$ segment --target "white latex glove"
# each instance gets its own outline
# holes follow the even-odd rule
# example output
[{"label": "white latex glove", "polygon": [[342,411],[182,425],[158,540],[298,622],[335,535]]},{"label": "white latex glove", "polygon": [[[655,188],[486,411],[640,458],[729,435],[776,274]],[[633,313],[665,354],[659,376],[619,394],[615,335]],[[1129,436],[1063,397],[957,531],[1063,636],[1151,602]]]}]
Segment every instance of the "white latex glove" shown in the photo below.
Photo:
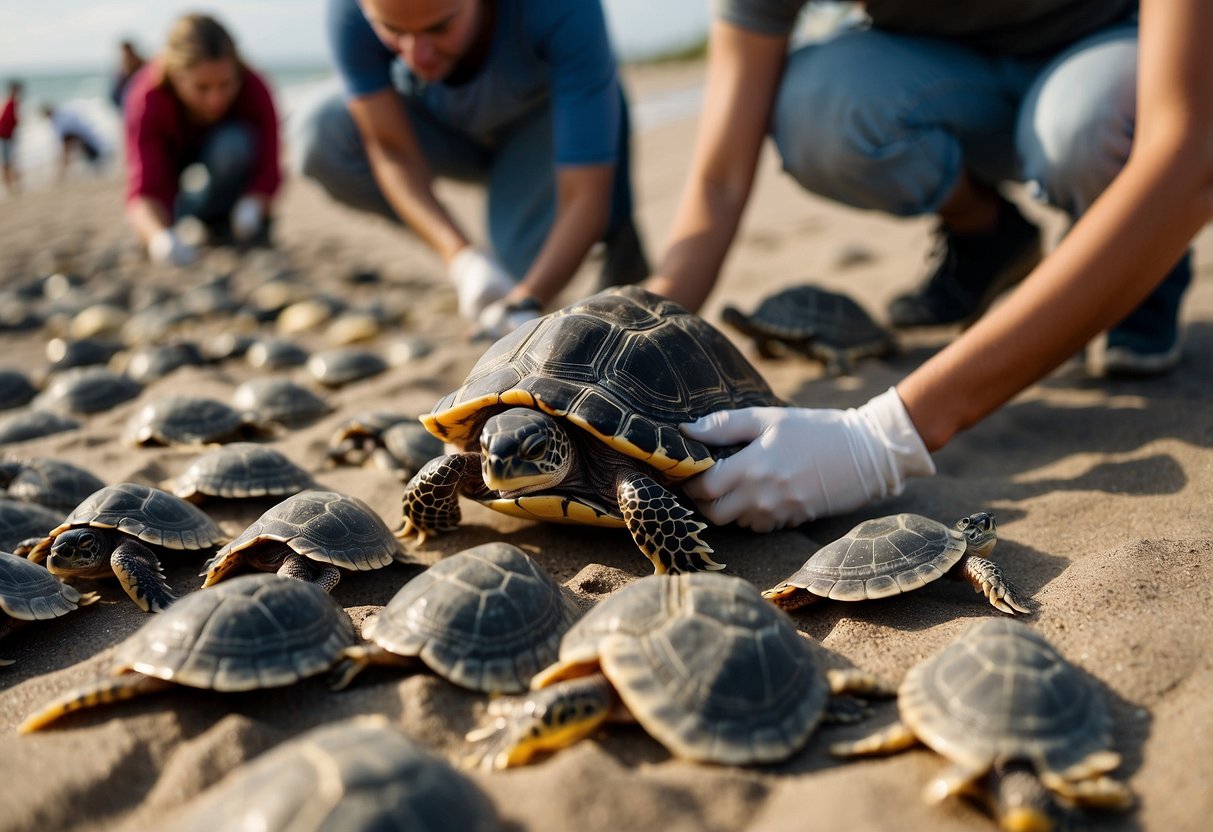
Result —
[{"label": "white latex glove", "polygon": [[488,305],[502,298],[515,287],[516,282],[507,271],[488,254],[472,246],[467,246],[457,253],[448,266],[448,274],[457,291],[459,314],[467,320],[476,321]]},{"label": "white latex glove", "polygon": [[265,211],[262,200],[252,196],[244,196],[235,204],[230,217],[230,226],[233,238],[238,241],[244,241],[253,237],[261,230],[264,219]]},{"label": "white latex glove", "polygon": [[533,300],[511,302],[504,298],[487,305],[477,318],[477,323],[471,337],[497,339],[502,337],[528,321],[543,315],[542,307],[537,301]]},{"label": "white latex glove", "polygon": [[161,231],[154,236],[148,245],[148,253],[151,260],[155,263],[163,265],[188,266],[196,262],[199,256],[198,250],[192,245],[181,240],[171,227]]},{"label": "white latex glove", "polygon": [[935,466],[894,387],[857,409],[754,408],[717,412],[680,427],[684,435],[710,445],[749,444],[734,455],[721,460],[682,486],[704,515],[715,524],[734,522],[762,533],[822,517],[849,512],[872,501],[900,494],[908,477],[934,475]]}]

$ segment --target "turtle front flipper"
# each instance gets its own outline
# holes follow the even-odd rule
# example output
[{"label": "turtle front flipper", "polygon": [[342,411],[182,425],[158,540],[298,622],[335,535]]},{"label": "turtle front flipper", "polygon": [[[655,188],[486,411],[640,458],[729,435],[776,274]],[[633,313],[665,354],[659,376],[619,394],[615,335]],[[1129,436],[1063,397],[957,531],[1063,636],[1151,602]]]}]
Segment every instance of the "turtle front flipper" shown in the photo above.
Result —
[{"label": "turtle front flipper", "polygon": [[592,675],[562,681],[522,697],[511,697],[494,700],[489,707],[490,724],[467,734],[466,740],[483,745],[467,759],[469,763],[487,769],[500,769],[527,764],[537,752],[554,751],[570,746],[589,735],[608,718],[617,706],[617,697],[609,681],[598,672]]},{"label": "turtle front flipper", "polygon": [[458,500],[460,493],[478,493],[484,490],[481,474],[481,459],[478,453],[464,452],[435,458],[425,465],[406,485],[403,497],[403,526],[396,536],[402,538],[417,534],[419,542],[423,543],[427,535],[456,530],[461,520],[461,512]]},{"label": "turtle front flipper", "polygon": [[413,666],[416,662],[415,657],[397,655],[374,643],[366,643],[344,648],[341,657],[328,677],[331,690],[343,690],[366,668],[373,665]]},{"label": "turtle front flipper", "polygon": [[1005,613],[1011,614],[1020,613],[1031,613],[1030,609],[1009,582],[1005,579],[999,566],[991,560],[969,554],[958,565],[958,576],[969,582],[976,592],[983,594],[994,607]]},{"label": "turtle front flipper", "polygon": [[327,592],[331,593],[340,581],[341,573],[339,569],[333,565],[311,560],[305,556],[297,554],[292,550],[285,558],[281,566],[277,571],[278,575],[318,585]]},{"label": "turtle front flipper", "polygon": [[920,741],[910,728],[901,721],[897,722],[856,741],[836,743],[830,746],[830,753],[839,757],[849,757],[890,754],[911,748]]},{"label": "turtle front flipper", "polygon": [[124,590],[138,606],[146,612],[161,612],[177,599],[165,579],[161,565],[156,557],[148,548],[133,540],[125,540],[115,548],[110,558],[110,565]]},{"label": "turtle front flipper", "polygon": [[617,485],[618,505],[626,525],[638,547],[652,562],[657,574],[725,569],[725,565],[712,559],[712,548],[698,536],[707,524],[694,519],[692,512],[679,503],[675,495],[652,478],[638,471],[630,471],[621,477]]},{"label": "turtle front flipper", "polygon": [[122,675],[100,680],[67,694],[29,717],[18,726],[18,733],[29,733],[39,730],[72,712],[106,703],[124,700],[172,687],[172,683],[133,672],[129,672]]}]

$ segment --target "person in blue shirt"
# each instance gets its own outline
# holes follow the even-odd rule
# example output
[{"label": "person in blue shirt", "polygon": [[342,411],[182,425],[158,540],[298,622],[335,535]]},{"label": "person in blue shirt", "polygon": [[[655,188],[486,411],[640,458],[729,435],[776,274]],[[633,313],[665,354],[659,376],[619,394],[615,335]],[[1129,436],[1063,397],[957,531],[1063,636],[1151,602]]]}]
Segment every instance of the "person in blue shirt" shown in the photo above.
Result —
[{"label": "person in blue shirt", "polygon": [[[322,101],[302,117],[295,140],[299,168],[341,203],[398,220],[410,228],[443,259],[458,295],[460,313],[487,336],[501,335],[537,314],[564,288],[596,241],[606,242],[601,285],[637,282],[649,271],[633,221],[628,152],[629,132],[627,109],[599,0],[328,0],[326,27],[343,93]],[[435,195],[432,185],[438,176],[486,185],[488,250],[476,246]]]}]

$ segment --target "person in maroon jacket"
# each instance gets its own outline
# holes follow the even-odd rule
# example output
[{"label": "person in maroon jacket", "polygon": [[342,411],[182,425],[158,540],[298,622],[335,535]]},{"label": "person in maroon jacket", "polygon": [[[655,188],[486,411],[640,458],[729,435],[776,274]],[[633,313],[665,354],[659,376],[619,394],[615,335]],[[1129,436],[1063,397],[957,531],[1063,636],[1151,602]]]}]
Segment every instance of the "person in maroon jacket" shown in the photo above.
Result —
[{"label": "person in maroon jacket", "polygon": [[9,83],[9,95],[0,110],[0,167],[2,167],[3,179],[7,191],[15,193],[18,183],[18,177],[14,159],[15,132],[18,122],[18,105],[22,90],[22,84],[15,80]]},{"label": "person in maroon jacket", "polygon": [[229,33],[212,17],[192,13],[177,20],[170,31],[164,51],[132,78],[125,97],[125,136],[127,163],[126,215],[155,262],[184,266],[197,260],[197,248],[174,231],[174,223],[184,217],[195,217],[207,227],[210,239],[243,242],[266,236],[270,205],[281,183],[278,120],[270,91],[263,79],[244,64]]}]

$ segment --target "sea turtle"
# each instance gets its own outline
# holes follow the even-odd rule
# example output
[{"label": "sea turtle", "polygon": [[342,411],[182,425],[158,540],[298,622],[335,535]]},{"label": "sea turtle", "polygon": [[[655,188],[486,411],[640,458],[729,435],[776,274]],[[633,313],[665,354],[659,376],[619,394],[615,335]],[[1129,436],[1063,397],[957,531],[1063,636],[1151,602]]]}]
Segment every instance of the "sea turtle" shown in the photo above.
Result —
[{"label": "sea turtle", "polygon": [[238,410],[218,400],[199,396],[171,395],[153,400],[142,406],[127,422],[123,436],[127,443],[137,445],[195,445],[229,441],[250,436],[260,432],[268,432],[268,428],[258,423],[257,417],[251,412]]},{"label": "sea turtle", "polygon": [[0,410],[7,410],[23,406],[29,402],[36,395],[37,391],[27,376],[20,370],[5,368],[0,370]]},{"label": "sea turtle", "polygon": [[680,434],[678,425],[717,410],[782,404],[758,372],[718,330],[676,304],[634,286],[611,289],[527,323],[494,344],[474,366],[463,386],[440,401],[422,421],[433,435],[464,450],[432,460],[407,484],[403,500],[403,533],[423,536],[455,528],[461,518],[458,498],[461,493],[499,511],[527,518],[626,528],[658,572],[722,568],[698,533],[706,526],[682,505],[670,486],[715,464],[712,450]]},{"label": "sea turtle", "polygon": [[89,366],[69,370],[55,377],[34,402],[38,407],[61,408],[73,413],[90,414],[108,410],[139,395],[143,388],[139,383],[128,377],[100,366]]},{"label": "sea turtle", "polygon": [[826,599],[845,601],[858,601],[888,597],[919,588],[945,575],[967,581],[998,610],[1010,614],[1030,612],[997,564],[985,558],[997,542],[995,521],[992,514],[980,512],[961,519],[954,528],[917,514],[898,514],[865,521],[837,540],[819,549],[790,577],[762,594],[783,609],[791,610]]},{"label": "sea turtle", "polygon": [[6,460],[0,463],[0,487],[4,488],[7,496],[13,499],[37,503],[55,509],[70,510],[96,491],[104,487],[105,483],[87,470],[66,461],[50,458],[37,458],[26,460]]},{"label": "sea turtle", "polygon": [[307,490],[287,498],[269,509],[233,541],[222,548],[207,564],[204,587],[212,586],[240,569],[275,571],[280,575],[315,583],[330,591],[340,580],[340,568],[357,571],[366,571],[384,567],[403,557],[399,544],[388,527],[375,511],[358,498],[331,491]]},{"label": "sea turtle", "polygon": [[313,392],[286,378],[271,378],[253,379],[245,382],[236,388],[233,395],[233,403],[238,410],[254,412],[260,419],[285,425],[300,425],[308,423],[328,413],[331,409],[327,403]]},{"label": "sea turtle", "polygon": [[284,686],[329,670],[345,648],[357,639],[352,623],[340,605],[318,587],[273,575],[248,575],[229,582],[210,591],[189,593],[164,614],[155,617],[116,648],[111,675],[70,693],[27,718],[17,729],[23,734],[38,730],[71,712],[102,703],[166,689],[176,684],[223,693]]},{"label": "sea turtle", "polygon": [[251,366],[263,369],[278,369],[306,364],[309,355],[308,351],[292,341],[286,339],[267,337],[252,342],[245,351],[245,358]]},{"label": "sea turtle", "polygon": [[379,374],[386,370],[388,365],[380,356],[367,350],[346,347],[327,350],[316,353],[309,357],[306,364],[307,370],[316,381],[328,387],[338,387]]},{"label": "sea turtle", "polygon": [[800,750],[825,713],[830,693],[878,691],[880,683],[856,670],[822,673],[805,641],[786,614],[765,603],[756,589],[745,580],[717,573],[694,573],[687,575],[651,575],[631,583],[600,602],[564,635],[557,662],[533,677],[530,695],[497,699],[490,705],[488,725],[467,735],[470,741],[485,743],[472,758],[484,767],[501,768],[527,763],[536,752],[561,749],[593,733],[608,717],[632,718],[676,756],[697,761],[739,765],[780,761]]},{"label": "sea turtle", "polygon": [[164,377],[184,366],[198,366],[204,364],[205,360],[196,344],[186,341],[181,341],[176,343],[152,345],[139,348],[130,355],[124,369],[129,377],[142,384],[147,384]]},{"label": "sea turtle", "polygon": [[960,638],[909,670],[897,693],[900,721],[861,740],[833,745],[832,752],[843,757],[900,751],[921,742],[952,761],[953,767],[927,787],[926,798],[932,802],[965,792],[985,797],[1004,830],[1049,830],[1058,825],[1069,829],[1051,793],[1077,804],[1124,810],[1134,799],[1126,786],[1107,775],[1119,765],[1120,756],[1111,749],[1111,717],[1095,681],[1066,660],[1044,637],[1020,622],[988,618],[969,627]]},{"label": "sea turtle", "polygon": [[49,530],[56,527],[63,520],[63,512],[46,507],[39,504],[0,497],[0,550],[14,552],[31,538],[43,536]]},{"label": "sea turtle", "polygon": [[83,339],[54,338],[47,342],[46,355],[49,362],[48,371],[59,372],[73,368],[106,364],[123,348],[120,342],[87,338]]},{"label": "sea turtle", "polygon": [[445,558],[403,586],[383,610],[363,624],[363,635],[369,642],[346,649],[339,686],[343,687],[368,664],[424,665],[456,685],[487,693],[518,693],[526,691],[534,674],[556,661],[562,636],[580,615],[579,607],[530,556],[514,545],[493,541]]},{"label": "sea turtle", "polygon": [[[5,635],[21,622],[53,619],[63,616],[81,606],[86,606],[100,599],[95,592],[81,593],[52,575],[44,568],[16,555],[0,550],[0,636]],[[12,664],[12,660],[0,659],[0,666]]]},{"label": "sea turtle", "polygon": [[428,461],[443,453],[443,443],[428,432],[416,417],[393,412],[365,411],[356,414],[340,426],[330,440],[327,455],[328,461],[333,464],[361,464],[369,459],[382,469],[394,471],[404,480],[411,478]]},{"label": "sea turtle", "polygon": [[202,551],[222,543],[225,538],[213,521],[193,505],[165,491],[141,484],[126,482],[104,487],[88,497],[63,522],[30,548],[28,558],[36,562],[45,562],[51,573],[64,577],[102,578],[117,577],[126,592],[143,611],[159,612],[176,600],[164,578],[159,561],[148,544],[167,550]]},{"label": "sea turtle", "polygon": [[245,499],[271,497],[285,497],[316,486],[312,476],[280,452],[270,447],[254,443],[236,442],[197,456],[180,476],[167,485],[168,489],[183,499],[198,503],[209,497],[227,499]]},{"label": "sea turtle", "polygon": [[0,422],[0,444],[8,444],[68,431],[80,428],[80,422],[74,418],[62,415],[46,409],[29,409],[15,412]]},{"label": "sea turtle", "polygon": [[754,340],[759,351],[764,357],[775,357],[789,350],[823,362],[831,375],[849,374],[852,362],[868,357],[881,357],[893,351],[894,343],[891,335],[874,321],[863,308],[850,297],[809,284],[788,288],[762,300],[753,313],[747,315],[735,307],[726,305],[722,313],[722,320]]}]

